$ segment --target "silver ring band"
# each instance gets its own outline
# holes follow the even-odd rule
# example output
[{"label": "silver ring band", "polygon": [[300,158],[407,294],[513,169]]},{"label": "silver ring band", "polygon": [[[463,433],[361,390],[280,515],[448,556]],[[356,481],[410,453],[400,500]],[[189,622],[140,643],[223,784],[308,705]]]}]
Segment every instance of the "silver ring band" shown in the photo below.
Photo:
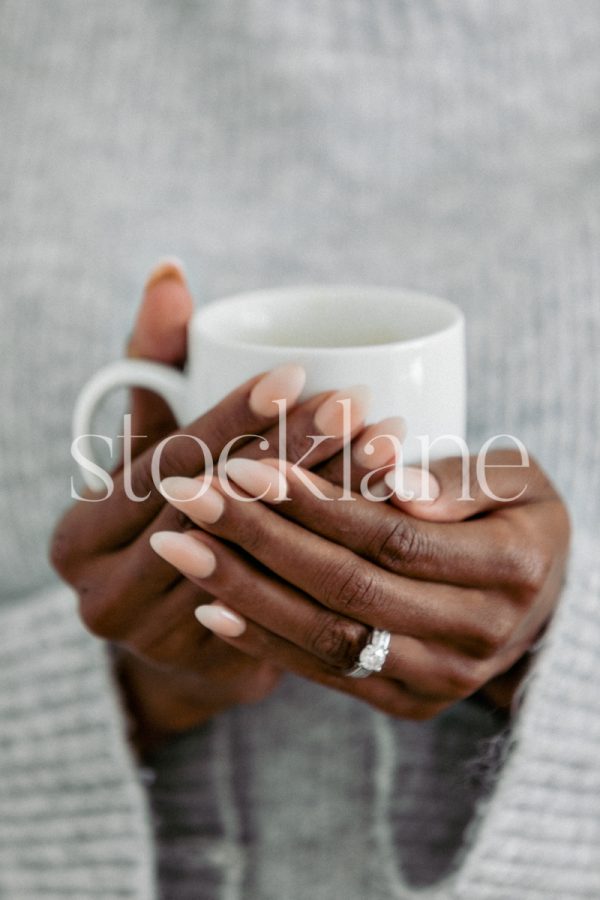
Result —
[{"label": "silver ring band", "polygon": [[380,672],[384,665],[389,649],[391,638],[391,634],[388,630],[374,629],[369,640],[361,652],[357,663],[349,670],[345,673],[347,677],[358,678],[365,678],[375,672]]}]

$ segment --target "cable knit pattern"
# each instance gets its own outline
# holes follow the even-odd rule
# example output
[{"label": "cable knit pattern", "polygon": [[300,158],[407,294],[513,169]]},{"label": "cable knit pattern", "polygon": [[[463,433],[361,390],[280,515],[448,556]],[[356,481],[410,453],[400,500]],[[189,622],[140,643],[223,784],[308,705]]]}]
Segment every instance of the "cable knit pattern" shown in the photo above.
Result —
[{"label": "cable knit pattern", "polygon": [[[0,0],[0,265],[2,422],[0,448],[0,897],[10,900],[153,898],[208,900],[580,900],[600,897],[600,565],[598,561],[600,478],[600,63],[600,8],[595,0],[460,0],[451,4],[438,0],[102,0]],[[200,302],[237,290],[279,284],[344,281],[409,286],[447,296],[464,309],[469,328],[470,438],[474,449],[491,434],[513,432],[526,442],[566,496],[576,525],[569,580],[510,732],[474,703],[461,703],[430,723],[398,722],[345,698],[289,676],[264,704],[232,710],[156,754],[154,783],[144,788],[126,745],[122,717],[101,646],[79,626],[72,592],[56,583],[45,557],[52,524],[69,500],[71,411],[79,386],[100,364],[121,354],[146,271],[165,252],[184,257]]]}]

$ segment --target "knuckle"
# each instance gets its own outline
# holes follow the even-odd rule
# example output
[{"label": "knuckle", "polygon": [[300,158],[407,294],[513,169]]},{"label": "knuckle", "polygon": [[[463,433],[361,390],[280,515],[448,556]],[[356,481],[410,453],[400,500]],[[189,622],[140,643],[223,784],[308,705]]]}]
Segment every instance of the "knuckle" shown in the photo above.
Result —
[{"label": "knuckle", "polygon": [[181,440],[184,435],[173,435],[173,439],[168,442],[162,449],[160,460],[161,477],[165,477],[165,475],[176,475],[185,474],[191,470],[187,468],[186,463],[189,458],[193,456],[193,447],[196,443],[188,439],[185,443]]},{"label": "knuckle", "polygon": [[87,566],[90,558],[96,551],[98,539],[98,529],[95,522],[88,517],[82,516],[80,507],[76,505],[69,509],[55,527],[50,539],[47,550],[49,562],[61,577],[70,584],[74,584],[78,571]]},{"label": "knuckle", "polygon": [[514,627],[512,616],[506,611],[496,609],[490,615],[470,627],[468,638],[469,643],[477,658],[487,659],[496,655],[505,647],[512,635]]},{"label": "knuckle", "polygon": [[523,549],[522,545],[511,535],[508,540],[499,541],[490,556],[489,565],[490,571],[494,572],[495,582],[500,585],[505,586],[511,589],[517,586],[519,582],[519,574]]},{"label": "knuckle", "polygon": [[379,604],[381,597],[381,590],[378,580],[373,572],[367,570],[363,561],[351,557],[342,566],[337,565],[325,574],[323,582],[326,595],[334,608],[340,609],[353,616],[363,614]]},{"label": "knuckle", "polygon": [[455,700],[463,699],[473,694],[488,680],[486,663],[479,660],[461,659],[454,660],[445,674],[445,679],[448,689],[448,695],[450,699]]},{"label": "knuckle", "polygon": [[164,444],[151,447],[136,460],[132,468],[131,477],[131,484],[134,494],[144,497],[148,494],[152,494],[158,490],[157,480],[161,480],[166,477],[179,475],[193,477],[204,469],[206,460],[200,439],[192,433],[185,433],[178,431],[170,435]]},{"label": "knuckle", "polygon": [[[226,398],[206,414],[198,418],[186,428],[186,432],[191,436],[201,437],[206,434],[205,447],[212,450],[215,461],[220,451],[233,440],[233,448],[244,446],[248,437],[247,432],[248,421],[246,417],[248,412],[247,393],[244,393],[244,397],[241,407],[238,400],[235,405],[231,405],[231,396]],[[204,467],[204,458],[201,446],[202,441],[192,440],[186,442],[201,461],[196,464]]]},{"label": "knuckle", "polygon": [[[240,515],[236,518],[235,525],[235,542],[252,556],[257,555],[268,545],[274,542],[269,538],[268,531],[262,526],[258,520],[260,517]],[[258,506],[261,504],[244,504],[244,506]]]},{"label": "knuckle", "polygon": [[83,624],[88,631],[95,636],[105,639],[112,639],[117,637],[114,631],[113,620],[113,614],[111,606],[107,603],[102,601],[97,597],[88,597],[85,587],[79,590],[79,615]]},{"label": "knuckle", "polygon": [[95,636],[108,640],[115,640],[124,637],[123,624],[123,617],[116,612],[127,608],[127,597],[124,587],[118,585],[117,580],[113,578],[109,591],[105,579],[87,576],[81,579],[74,585],[78,598],[79,616],[86,629]]},{"label": "knuckle", "polygon": [[312,651],[319,657],[341,669],[348,669],[355,663],[368,638],[368,632],[365,626],[334,616],[321,617],[310,642]]},{"label": "knuckle", "polygon": [[417,559],[423,560],[428,554],[427,543],[424,534],[417,529],[407,516],[398,513],[393,523],[386,522],[384,526],[377,530],[372,540],[370,549],[371,553],[380,564],[391,571],[395,570],[400,563],[409,564],[414,563]]},{"label": "knuckle", "polygon": [[75,550],[73,536],[69,529],[61,522],[54,532],[51,539],[49,549],[49,559],[52,566],[65,580],[69,580],[69,573],[71,572],[73,559],[75,554]]},{"label": "knuckle", "polygon": [[287,461],[294,463],[298,461],[303,457],[311,443],[307,439],[306,434],[301,431],[297,431],[290,429],[286,436],[286,455]]},{"label": "knuckle", "polygon": [[520,589],[519,593],[526,602],[532,601],[539,593],[542,589],[549,575],[552,564],[552,556],[542,548],[538,548],[530,550],[527,554],[522,557],[518,575],[518,585]]},{"label": "knuckle", "polygon": [[497,583],[505,585],[517,598],[528,602],[535,598],[544,585],[549,575],[553,562],[552,554],[544,547],[540,545],[536,537],[520,534],[521,536],[513,535],[502,543],[500,551],[496,554],[493,562]]},{"label": "knuckle", "polygon": [[[179,430],[170,435],[169,439],[160,450],[160,464],[161,478],[172,475],[193,477],[204,471],[211,460],[210,449],[206,441],[199,436],[197,427],[193,423],[189,428]],[[208,443],[212,446],[221,446],[226,443],[230,436],[223,428],[223,423],[217,421],[210,426]],[[233,423],[228,422],[230,430]]]}]

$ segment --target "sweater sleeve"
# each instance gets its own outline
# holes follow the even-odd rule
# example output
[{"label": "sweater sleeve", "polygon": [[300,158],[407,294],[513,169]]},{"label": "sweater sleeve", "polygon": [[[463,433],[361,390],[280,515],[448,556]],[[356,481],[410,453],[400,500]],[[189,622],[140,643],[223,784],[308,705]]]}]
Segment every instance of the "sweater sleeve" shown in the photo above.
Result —
[{"label": "sweater sleeve", "polygon": [[525,685],[505,760],[493,792],[472,823],[462,865],[453,880],[447,897],[482,897],[497,900],[510,896],[535,900],[550,897],[600,897],[600,871],[598,853],[600,842],[600,757],[597,750],[600,733],[600,692],[597,687],[600,656],[600,572],[597,537],[584,530],[576,530],[573,536],[571,560],[563,596]]},{"label": "sweater sleeve", "polygon": [[0,612],[0,896],[30,898],[135,898],[150,900],[155,896],[151,831],[145,793],[125,737],[127,727],[104,646],[85,631],[75,612],[75,598],[69,588],[58,585],[25,598]]}]

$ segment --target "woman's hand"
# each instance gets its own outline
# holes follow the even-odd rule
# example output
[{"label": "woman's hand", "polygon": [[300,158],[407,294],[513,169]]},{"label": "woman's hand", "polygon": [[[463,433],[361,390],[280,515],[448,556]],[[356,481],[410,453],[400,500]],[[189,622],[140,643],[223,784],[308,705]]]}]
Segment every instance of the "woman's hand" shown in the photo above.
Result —
[{"label": "woman's hand", "polygon": [[[320,426],[335,426],[336,399],[332,391],[295,406],[303,384],[303,372],[292,365],[250,380],[179,433],[169,408],[153,394],[135,390],[132,403],[133,433],[146,436],[134,442],[130,487],[137,496],[149,495],[145,502],[135,502],[126,496],[124,469],[113,474],[114,493],[102,502],[79,502],[67,512],[56,528],[51,547],[52,564],[79,595],[81,619],[92,633],[113,643],[118,651],[119,671],[144,743],[151,743],[155,736],[189,728],[229,705],[261,699],[272,689],[280,673],[271,660],[259,661],[219,641],[193,618],[193,611],[199,603],[213,599],[172,569],[150,549],[149,538],[157,531],[189,527],[189,520],[170,506],[153,486],[151,462],[155,444],[169,434],[183,433],[202,439],[215,460],[229,440],[245,435],[232,455],[254,458],[266,455],[260,441],[268,440],[268,454],[279,453],[278,407],[271,401],[285,397],[290,411],[287,421],[287,458],[298,461],[312,444],[306,435],[322,433]],[[186,328],[193,308],[189,290],[177,267],[165,266],[150,279],[128,353],[178,366],[185,362]],[[204,456],[197,442],[188,438],[170,441],[163,454],[161,468],[163,475],[197,475],[203,471]],[[322,443],[307,458],[307,465],[318,467],[333,482],[342,478],[341,436]],[[360,457],[359,445],[378,431],[374,425],[354,443],[359,461],[353,465],[353,478],[360,479],[371,461]],[[352,436],[360,435],[365,408],[360,391],[354,391]]]},{"label": "woman's hand", "polygon": [[[276,473],[263,464],[234,461],[228,467],[228,477],[243,489],[236,500],[215,479],[210,490],[197,500],[198,480],[168,480],[163,487],[176,507],[203,529],[183,535],[158,535],[152,540],[156,550],[219,601],[197,611],[198,618],[231,645],[248,654],[362,698],[390,714],[417,719],[429,718],[454,702],[471,695],[509,669],[529,649],[551,615],[559,597],[568,550],[569,522],[563,502],[539,467],[517,468],[521,455],[500,451],[488,454],[487,463],[500,466],[488,474],[488,486],[497,497],[517,497],[505,503],[490,498],[473,477],[471,481],[472,500],[460,500],[462,467],[459,458],[432,463],[429,479],[431,501],[397,501],[404,509],[354,496],[353,501],[341,501],[342,489],[313,474],[287,471],[288,500],[270,508],[263,502],[243,502],[268,490],[263,499],[272,501]],[[390,649],[382,672],[360,681],[343,676],[356,662],[374,627],[392,632]],[[306,479],[323,494],[320,500],[302,480]]]}]

